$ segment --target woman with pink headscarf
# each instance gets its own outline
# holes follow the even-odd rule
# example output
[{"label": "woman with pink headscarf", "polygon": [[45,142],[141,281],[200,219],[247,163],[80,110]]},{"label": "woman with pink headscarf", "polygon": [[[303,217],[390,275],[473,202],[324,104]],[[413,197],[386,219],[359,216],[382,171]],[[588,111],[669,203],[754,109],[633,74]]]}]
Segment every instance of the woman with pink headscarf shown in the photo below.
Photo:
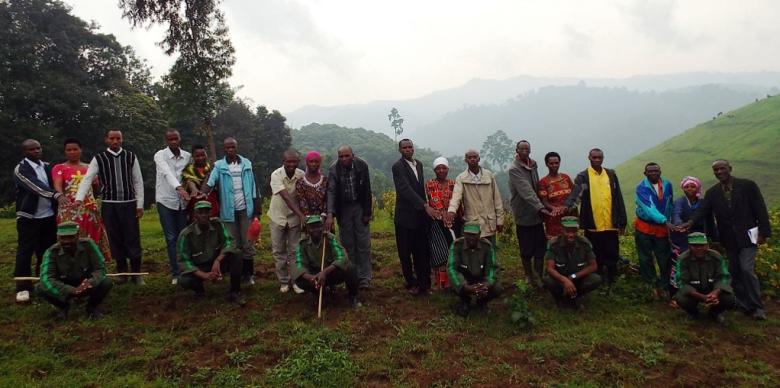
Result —
[{"label": "woman with pink headscarf", "polygon": [[311,151],[306,154],[304,159],[306,167],[304,178],[296,181],[296,190],[299,208],[305,216],[314,215],[323,215],[327,214],[327,177],[320,172],[321,156],[317,151]]}]

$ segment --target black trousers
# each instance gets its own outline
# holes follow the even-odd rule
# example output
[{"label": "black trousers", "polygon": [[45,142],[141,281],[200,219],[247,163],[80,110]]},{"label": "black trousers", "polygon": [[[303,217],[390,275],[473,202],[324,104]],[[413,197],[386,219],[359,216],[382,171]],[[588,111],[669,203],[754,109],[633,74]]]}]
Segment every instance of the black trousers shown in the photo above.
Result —
[{"label": "black trousers", "polygon": [[619,249],[619,237],[617,231],[605,231],[597,232],[586,230],[585,237],[591,242],[598,265],[598,269],[603,281],[610,286],[614,282],[617,275],[617,264],[620,260]]},{"label": "black trousers", "polygon": [[[17,223],[18,245],[14,273],[14,277],[27,277],[32,276],[32,257],[34,253],[37,258],[35,269],[35,274],[38,275],[43,256],[46,250],[56,242],[56,220],[55,216],[38,219],[30,219],[21,217],[17,219]],[[32,291],[33,287],[32,282],[28,281],[16,282],[16,291]]]},{"label": "black trousers", "polygon": [[[85,291],[82,297],[87,297],[87,312],[95,311],[94,310],[105,298],[113,286],[113,283],[108,278],[104,278],[100,283]],[[66,309],[70,307],[70,301],[75,297],[71,296],[68,296],[63,299],[50,294],[40,286],[38,288],[38,294],[45,300],[59,309]],[[66,283],[74,287],[78,287],[84,279],[72,282],[66,281]]]},{"label": "black trousers", "polygon": [[[596,289],[601,285],[602,281],[601,277],[597,274],[591,273],[582,278],[573,279],[573,282],[577,290],[577,296],[581,297]],[[552,294],[555,300],[561,300],[565,297],[563,284],[549,276],[544,279],[545,288]]]},{"label": "black trousers", "polygon": [[531,277],[534,273],[540,280],[544,272],[544,265],[543,260],[546,250],[547,243],[544,230],[544,226],[542,223],[530,226],[523,226],[516,224],[516,233],[518,241],[521,259],[526,277]]},{"label": "black trousers", "polygon": [[[349,296],[357,296],[358,292],[358,279],[353,270],[344,271],[337,267],[326,279],[326,286],[334,286],[345,283]],[[318,294],[319,290],[315,288],[313,284],[308,281],[301,276],[295,280],[295,284],[300,288],[314,294]]]},{"label": "black trousers", "polygon": [[112,257],[116,262],[117,272],[128,272],[128,268],[127,264],[129,259],[131,272],[140,272],[142,251],[141,252],[139,221],[136,215],[136,202],[118,203],[112,203],[102,202],[101,213],[105,229],[106,230]]},{"label": "black trousers", "polygon": [[[243,266],[243,260],[238,255],[231,253],[227,253],[222,261],[220,265],[220,270],[223,274],[228,272],[230,276],[230,285],[229,292],[234,293],[240,292],[240,288]],[[178,284],[184,288],[199,292],[204,292],[204,281],[191,272],[179,276]],[[206,264],[198,265],[198,270],[205,272],[210,272],[216,257]]]},{"label": "black trousers", "polygon": [[423,228],[411,229],[395,224],[395,234],[399,258],[401,265],[403,274],[407,288],[418,287],[422,290],[426,290],[430,288],[431,282],[430,278],[431,272],[427,228]]}]

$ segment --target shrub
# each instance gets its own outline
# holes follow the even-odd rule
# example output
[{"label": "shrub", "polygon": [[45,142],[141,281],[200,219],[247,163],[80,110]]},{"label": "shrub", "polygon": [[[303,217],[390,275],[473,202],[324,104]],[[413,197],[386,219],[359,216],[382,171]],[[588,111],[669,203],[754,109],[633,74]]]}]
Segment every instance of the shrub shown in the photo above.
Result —
[{"label": "shrub", "polygon": [[531,289],[522,277],[515,281],[516,289],[511,299],[508,300],[510,316],[510,321],[523,329],[530,329],[536,321],[529,307],[529,300],[531,296]]},{"label": "shrub", "polygon": [[382,199],[383,207],[389,215],[391,220],[394,219],[394,214],[396,199],[396,191],[389,191],[382,194]]}]

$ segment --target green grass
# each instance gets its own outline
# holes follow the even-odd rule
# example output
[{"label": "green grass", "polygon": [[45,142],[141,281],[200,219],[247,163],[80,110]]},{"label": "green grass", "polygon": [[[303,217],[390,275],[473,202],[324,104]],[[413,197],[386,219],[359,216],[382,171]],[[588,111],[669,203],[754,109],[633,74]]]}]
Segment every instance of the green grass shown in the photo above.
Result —
[{"label": "green grass", "polygon": [[[381,210],[372,226],[375,282],[372,289],[363,295],[365,307],[357,311],[349,309],[344,290],[339,291],[334,302],[326,305],[324,319],[319,322],[310,296],[278,293],[266,233],[255,265],[261,280],[254,288],[245,290],[249,304],[243,310],[225,302],[226,282],[207,288],[207,298],[200,300],[169,284],[163,239],[155,212],[147,212],[143,219],[144,268],[152,272],[145,287],[115,286],[105,304],[106,319],[98,322],[85,321],[81,306],[74,306],[71,318],[64,324],[51,320],[52,307],[36,299],[30,307],[13,305],[13,283],[7,281],[0,290],[5,297],[0,304],[0,386],[292,386],[409,386],[538,385],[542,386],[665,385],[716,385],[777,386],[780,382],[780,311],[776,302],[768,300],[769,320],[759,323],[733,312],[724,328],[706,321],[692,323],[663,303],[647,301],[640,281],[632,275],[623,276],[612,299],[597,292],[588,297],[588,309],[583,315],[553,307],[550,296],[534,292],[527,298],[536,323],[528,330],[511,323],[509,315],[515,280],[521,272],[515,244],[505,240],[499,253],[505,297],[492,303],[488,313],[474,313],[464,320],[450,312],[456,297],[439,290],[427,298],[411,298],[403,290],[390,219]],[[11,273],[15,248],[14,220],[0,220],[0,271]],[[622,240],[622,254],[633,258],[632,238]]]},{"label": "green grass", "polygon": [[675,189],[675,198],[683,195],[678,185],[682,177],[690,175],[702,179],[705,190],[715,182],[711,167],[712,162],[717,159],[727,159],[732,163],[734,176],[755,180],[759,185],[769,207],[780,207],[780,161],[777,157],[777,153],[780,148],[780,97],[772,97],[748,105],[701,124],[650,149],[619,165],[617,169],[630,218],[634,218],[634,191],[637,184],[643,178],[644,164],[653,161],[661,165],[663,176],[671,181]]}]

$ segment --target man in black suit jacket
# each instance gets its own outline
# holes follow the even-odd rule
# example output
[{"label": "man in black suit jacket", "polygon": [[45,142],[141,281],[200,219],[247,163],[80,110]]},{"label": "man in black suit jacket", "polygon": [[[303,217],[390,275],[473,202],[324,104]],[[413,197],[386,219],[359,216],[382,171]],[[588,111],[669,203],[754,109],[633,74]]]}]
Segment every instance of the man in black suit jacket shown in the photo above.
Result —
[{"label": "man in black suit jacket", "polygon": [[[736,178],[731,175],[732,167],[727,160],[717,160],[712,165],[713,173],[719,182],[706,191],[703,201],[687,223],[683,224],[683,228],[687,228],[711,214],[715,216],[717,224],[717,234],[712,230],[707,231],[711,239],[718,240],[726,251],[732,277],[732,284],[737,300],[738,306],[758,320],[765,319],[764,307],[761,298],[760,284],[755,271],[755,259],[758,245],[764,244],[771,235],[771,228],[765,202],[758,186],[752,180]],[[759,231],[754,244],[748,235],[748,231],[756,226]]]},{"label": "man in black suit jacket", "polygon": [[399,151],[402,156],[392,167],[393,178],[396,191],[396,200],[394,222],[397,248],[407,289],[412,295],[427,294],[430,287],[430,262],[428,248],[428,217],[433,218],[437,217],[437,212],[429,206],[426,199],[425,186],[422,164],[419,160],[413,159],[414,149],[412,141],[408,139],[404,139],[399,142]]}]

